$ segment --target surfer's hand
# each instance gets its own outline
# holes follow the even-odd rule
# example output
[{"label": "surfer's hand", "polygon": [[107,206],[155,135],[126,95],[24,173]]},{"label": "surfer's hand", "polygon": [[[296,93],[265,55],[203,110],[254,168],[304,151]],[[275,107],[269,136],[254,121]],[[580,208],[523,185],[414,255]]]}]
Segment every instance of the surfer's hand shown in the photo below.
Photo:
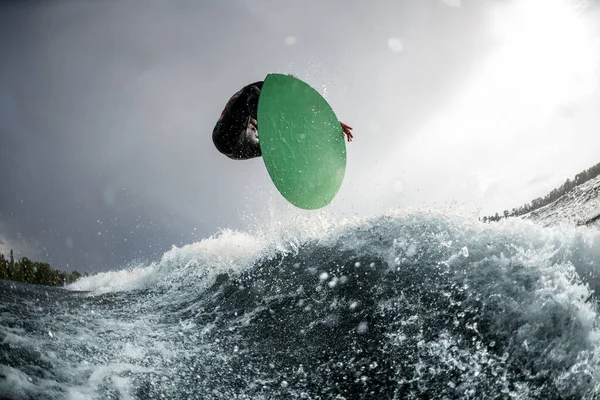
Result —
[{"label": "surfer's hand", "polygon": [[248,125],[253,132],[256,132],[257,130],[257,120],[251,117],[249,119]]},{"label": "surfer's hand", "polygon": [[353,135],[351,132],[352,128],[344,123],[340,121],[340,124],[342,128],[343,132],[347,137],[347,141],[349,142],[352,141],[353,137]]}]

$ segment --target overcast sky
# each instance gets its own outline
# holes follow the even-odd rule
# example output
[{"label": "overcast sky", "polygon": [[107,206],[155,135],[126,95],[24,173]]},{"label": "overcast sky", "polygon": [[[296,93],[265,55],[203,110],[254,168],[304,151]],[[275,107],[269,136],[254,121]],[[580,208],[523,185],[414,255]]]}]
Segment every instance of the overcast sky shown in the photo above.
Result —
[{"label": "overcast sky", "polygon": [[593,1],[553,0],[484,1],[436,0],[373,1],[331,0],[292,1],[270,0],[188,1],[102,1],[0,2],[0,253],[13,247],[18,255],[50,262],[54,268],[96,271],[122,268],[134,260],[154,260],[173,245],[184,245],[217,233],[222,228],[244,229],[267,218],[282,218],[291,208],[272,186],[262,160],[233,161],[217,152],[211,141],[212,129],[229,97],[246,84],[263,79],[270,72],[293,73],[323,93],[340,119],[354,128],[355,140],[348,144],[347,176],[336,199],[323,212],[342,217],[373,215],[388,207],[402,208],[456,201],[473,208],[482,215],[513,208],[543,194],[600,160],[600,93],[597,89],[599,75],[600,13]]}]

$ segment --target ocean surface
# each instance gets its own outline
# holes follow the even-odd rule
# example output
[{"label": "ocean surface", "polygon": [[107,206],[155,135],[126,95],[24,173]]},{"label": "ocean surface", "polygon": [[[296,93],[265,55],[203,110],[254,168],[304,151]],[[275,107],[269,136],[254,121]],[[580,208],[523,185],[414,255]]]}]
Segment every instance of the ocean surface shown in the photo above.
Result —
[{"label": "ocean surface", "polygon": [[85,278],[63,289],[0,281],[0,399],[454,399],[600,399],[600,334],[595,293],[600,290],[600,231],[571,225],[545,227],[515,218],[487,225],[474,219],[433,211],[409,211],[334,223],[318,218],[288,221],[283,227],[244,232],[224,230],[197,243],[169,250],[159,260]]}]

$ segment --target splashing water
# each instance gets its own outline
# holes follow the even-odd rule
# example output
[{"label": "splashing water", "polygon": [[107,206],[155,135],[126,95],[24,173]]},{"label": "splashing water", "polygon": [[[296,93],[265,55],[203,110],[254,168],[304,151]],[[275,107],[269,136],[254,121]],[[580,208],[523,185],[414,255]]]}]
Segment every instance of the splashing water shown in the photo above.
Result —
[{"label": "splashing water", "polygon": [[157,263],[80,279],[67,290],[1,282],[0,353],[0,397],[16,398],[225,399],[456,398],[595,398],[600,392],[600,340],[593,292],[600,287],[597,271],[600,259],[600,233],[584,228],[544,228],[527,221],[511,220],[491,225],[429,211],[387,213],[374,218],[331,224],[322,220],[293,229],[249,233],[226,231],[200,242],[168,251]]}]

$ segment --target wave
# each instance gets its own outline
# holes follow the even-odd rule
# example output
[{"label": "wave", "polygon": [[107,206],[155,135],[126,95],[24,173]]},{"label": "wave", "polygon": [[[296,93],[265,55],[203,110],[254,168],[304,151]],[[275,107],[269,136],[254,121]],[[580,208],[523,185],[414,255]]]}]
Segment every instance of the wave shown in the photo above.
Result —
[{"label": "wave", "polygon": [[[194,244],[169,250],[157,263],[83,278],[70,286],[71,317],[46,319],[44,326],[53,326],[54,337],[43,343],[55,352],[54,365],[63,365],[64,371],[52,368],[59,390],[92,393],[101,398],[116,392],[123,398],[308,398],[313,399],[388,398],[593,398],[600,393],[600,342],[594,293],[599,289],[600,235],[596,230],[570,226],[542,227],[528,221],[510,219],[496,224],[483,224],[474,219],[445,211],[423,210],[415,211],[392,211],[376,217],[337,222],[322,216],[311,218],[290,217],[288,223],[272,225],[250,232],[225,231]],[[26,367],[15,367],[19,373],[5,373],[22,382]],[[67,373],[84,368],[91,372],[76,379]]]}]

